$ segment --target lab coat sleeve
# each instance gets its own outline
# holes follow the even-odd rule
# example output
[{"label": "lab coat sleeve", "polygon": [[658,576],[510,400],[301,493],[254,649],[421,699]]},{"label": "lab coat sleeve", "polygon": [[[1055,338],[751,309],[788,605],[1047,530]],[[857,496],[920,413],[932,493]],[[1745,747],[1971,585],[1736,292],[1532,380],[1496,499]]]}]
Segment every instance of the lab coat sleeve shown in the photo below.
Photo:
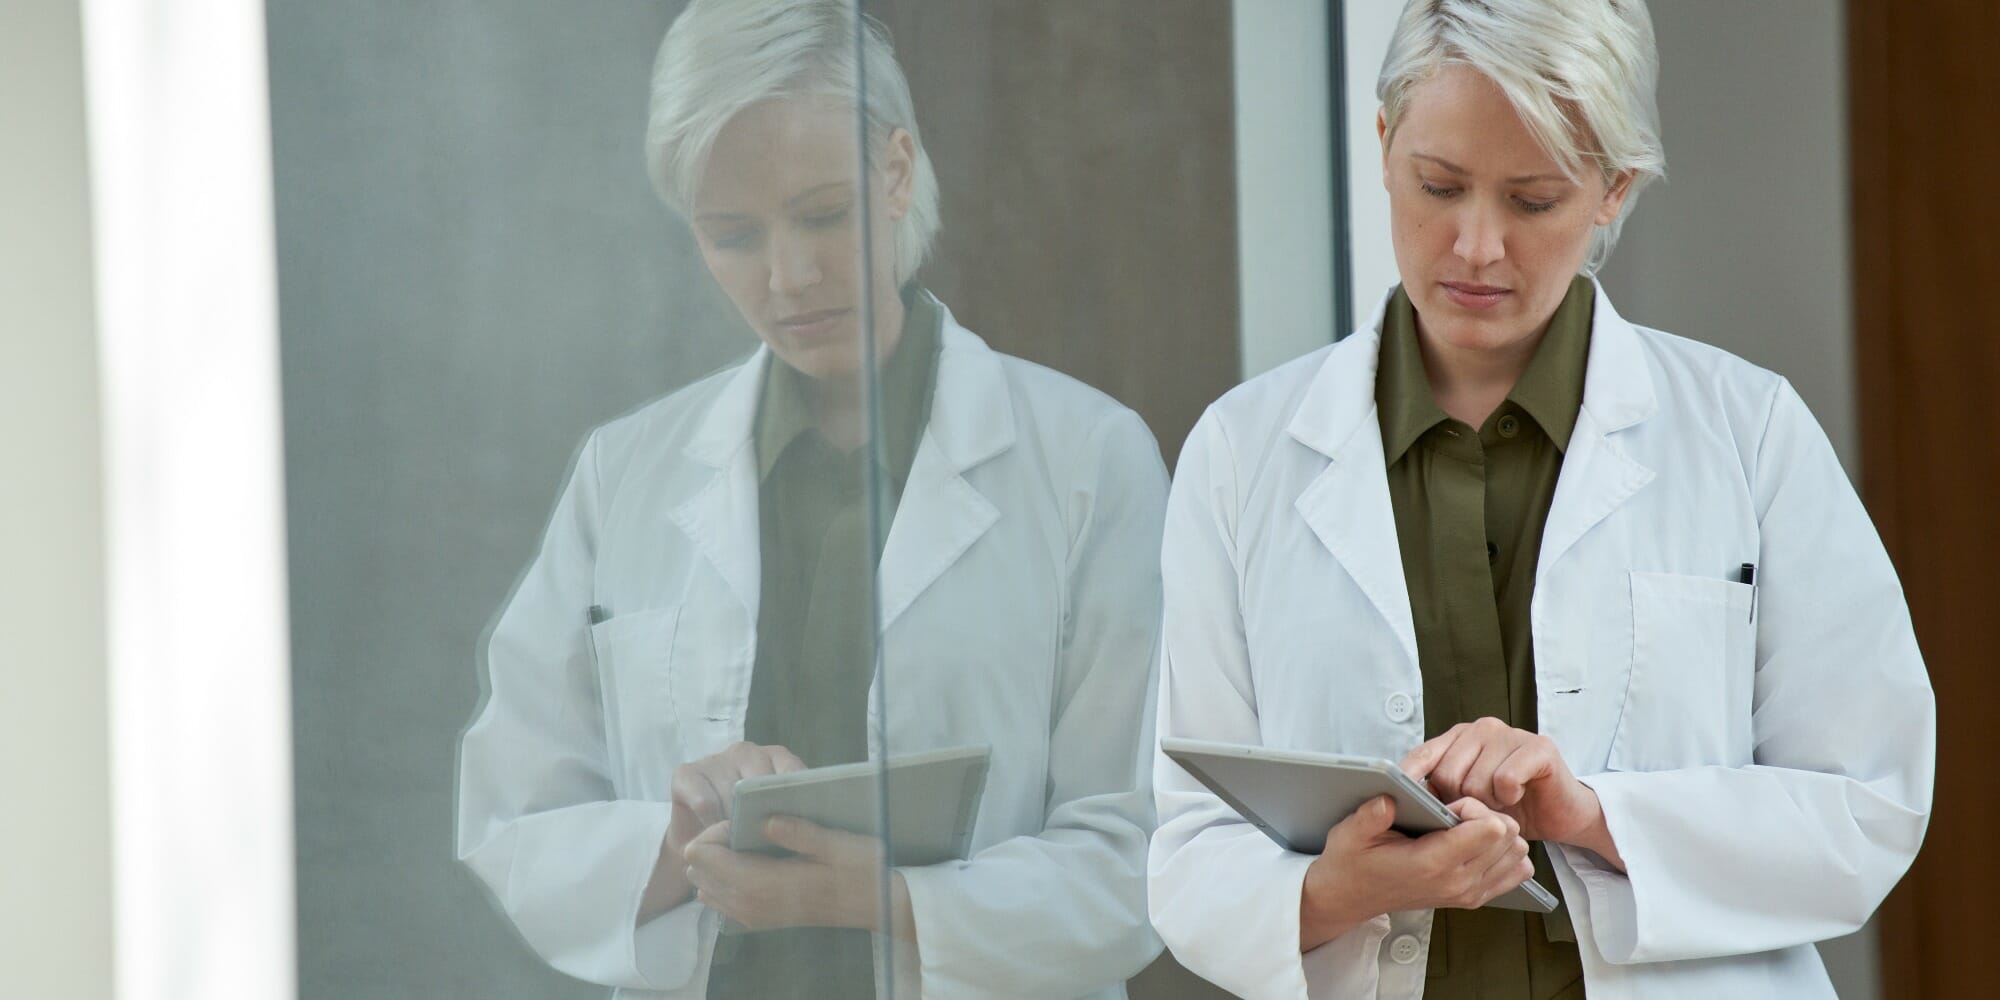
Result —
[{"label": "lab coat sleeve", "polygon": [[1587,850],[1563,849],[1587,892],[1589,922],[1597,948],[1613,963],[1655,962],[1761,952],[1847,934],[1862,925],[1912,862],[1926,828],[1931,802],[1935,738],[1935,705],[1902,590],[1881,542],[1823,433],[1789,384],[1777,383],[1766,427],[1751,466],[1751,486],[1760,524],[1752,765],[1589,775],[1630,877],[1609,868]]},{"label": "lab coat sleeve", "polygon": [[[1168,947],[1185,967],[1237,995],[1254,998],[1374,996],[1377,950],[1390,925],[1388,916],[1379,917],[1301,956],[1299,907],[1309,856],[1283,850],[1162,754],[1155,754],[1153,781],[1160,823],[1149,853],[1150,916]],[[1239,504],[1235,460],[1226,434],[1211,411],[1194,429],[1184,448],[1168,504],[1162,559],[1164,609],[1158,725],[1160,735],[1248,744],[1262,743],[1241,609],[1236,531]]]},{"label": "lab coat sleeve", "polygon": [[639,926],[636,916],[670,820],[670,803],[617,799],[608,769],[603,718],[588,630],[599,501],[599,450],[595,437],[584,445],[538,554],[493,629],[486,650],[485,701],[461,742],[458,783],[457,855],[482,881],[528,945],[554,968],[578,979],[608,985],[658,990],[678,986],[690,979],[698,957],[700,907],[690,902]]},{"label": "lab coat sleeve", "polygon": [[1158,543],[1167,480],[1155,441],[1136,415],[1122,408],[1088,431],[1085,465],[1062,499],[1071,516],[1064,619],[1048,748],[1047,817],[1041,833],[1004,839],[962,863],[903,869],[918,937],[922,992],[927,997],[986,995],[1065,997],[1107,988],[1140,971],[1161,949],[1145,915],[1145,853],[1153,816],[1141,748],[1150,742],[1151,699],[1159,610]]}]

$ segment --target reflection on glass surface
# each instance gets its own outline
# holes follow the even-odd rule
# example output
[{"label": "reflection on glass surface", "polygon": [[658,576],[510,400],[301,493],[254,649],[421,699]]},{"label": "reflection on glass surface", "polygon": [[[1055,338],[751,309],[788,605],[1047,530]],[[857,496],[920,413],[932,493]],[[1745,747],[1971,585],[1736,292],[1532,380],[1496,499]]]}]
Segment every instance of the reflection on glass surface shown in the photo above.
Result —
[{"label": "reflection on glass surface", "polygon": [[[655,68],[646,157],[659,194],[690,222],[706,270],[764,345],[749,359],[595,430],[583,445],[538,554],[499,618],[486,651],[487,697],[460,748],[459,851],[530,946],[559,971],[642,995],[731,997],[920,995],[1110,996],[1160,950],[1144,916],[1144,856],[1153,814],[1141,747],[1148,739],[1159,608],[1157,556],[1166,478],[1153,437],[1135,414],[1078,381],[991,350],[914,279],[938,226],[937,187],[887,35],[841,0],[696,0],[673,24]],[[755,830],[787,850],[780,857],[736,848],[750,834],[732,827],[737,780],[969,745],[986,749],[988,766],[962,859],[919,864],[872,832],[786,820]],[[896,822],[935,803],[890,799]]]}]

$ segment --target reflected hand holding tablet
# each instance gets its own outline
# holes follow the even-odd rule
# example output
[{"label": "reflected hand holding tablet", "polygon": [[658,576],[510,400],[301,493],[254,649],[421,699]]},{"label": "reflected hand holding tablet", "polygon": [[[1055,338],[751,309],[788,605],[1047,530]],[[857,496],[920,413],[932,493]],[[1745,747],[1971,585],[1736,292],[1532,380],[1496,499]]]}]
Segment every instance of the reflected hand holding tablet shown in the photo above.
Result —
[{"label": "reflected hand holding tablet", "polygon": [[884,763],[861,762],[810,769],[794,769],[742,778],[733,784],[727,819],[708,826],[685,847],[686,876],[700,901],[730,919],[729,932],[792,926],[882,928],[879,882],[885,850],[880,836],[882,788],[888,788],[889,860],[896,866],[930,865],[967,858],[990,757],[987,746],[969,746],[893,757]]}]

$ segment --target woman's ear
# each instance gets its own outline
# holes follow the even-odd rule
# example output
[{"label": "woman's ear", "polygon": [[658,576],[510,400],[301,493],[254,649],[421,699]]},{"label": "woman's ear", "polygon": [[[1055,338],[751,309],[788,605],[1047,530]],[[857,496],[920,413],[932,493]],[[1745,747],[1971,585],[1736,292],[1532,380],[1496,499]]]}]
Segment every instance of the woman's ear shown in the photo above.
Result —
[{"label": "woman's ear", "polygon": [[900,220],[909,211],[913,196],[916,151],[914,138],[907,129],[897,128],[890,134],[883,149],[879,168],[884,178],[886,207],[892,220]]},{"label": "woman's ear", "polygon": [[1616,220],[1629,193],[1636,176],[1632,170],[1625,170],[1616,175],[1608,188],[1595,219],[1595,225],[1605,226]]},{"label": "woman's ear", "polygon": [[1386,108],[1378,108],[1376,119],[1376,128],[1382,151],[1382,179],[1385,187],[1389,186],[1388,165],[1389,141],[1385,112]]}]

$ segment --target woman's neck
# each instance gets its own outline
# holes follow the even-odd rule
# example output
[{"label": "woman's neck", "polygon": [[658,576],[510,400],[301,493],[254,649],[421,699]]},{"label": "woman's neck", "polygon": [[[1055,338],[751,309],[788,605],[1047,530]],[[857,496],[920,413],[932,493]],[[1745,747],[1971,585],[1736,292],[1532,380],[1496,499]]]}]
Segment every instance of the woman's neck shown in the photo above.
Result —
[{"label": "woman's neck", "polygon": [[1488,349],[1467,348],[1444,343],[1427,332],[1419,315],[1417,322],[1418,337],[1427,377],[1434,400],[1447,415],[1476,429],[1480,427],[1505,400],[1527,368],[1547,330],[1546,321],[1534,335],[1503,347]]},{"label": "woman's neck", "polygon": [[[829,377],[817,380],[811,404],[819,432],[837,450],[850,451],[860,446],[866,439],[864,386],[858,369],[854,375]],[[899,295],[877,298],[875,322],[877,352],[874,359],[877,375],[883,370],[900,341],[906,309]]]}]

